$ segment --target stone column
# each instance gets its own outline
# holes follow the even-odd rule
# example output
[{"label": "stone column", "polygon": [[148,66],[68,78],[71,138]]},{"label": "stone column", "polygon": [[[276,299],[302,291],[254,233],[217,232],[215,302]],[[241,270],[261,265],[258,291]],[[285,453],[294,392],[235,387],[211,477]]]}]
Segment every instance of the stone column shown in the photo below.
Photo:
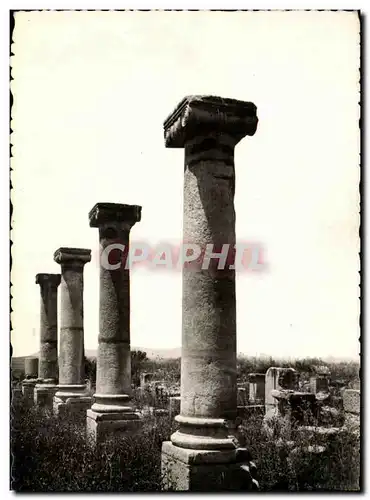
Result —
[{"label": "stone column", "polygon": [[41,298],[40,317],[40,343],[39,366],[39,375],[40,383],[36,384],[34,391],[34,400],[36,404],[40,404],[48,406],[52,406],[53,398],[57,388],[57,352],[58,348],[57,331],[58,326],[57,319],[57,291],[61,278],[61,274],[48,274],[44,273],[36,275],[36,284],[40,285]]},{"label": "stone column", "polygon": [[[256,488],[256,483],[251,474],[252,468],[247,451],[238,448],[236,442],[229,429],[228,423],[237,417],[236,330],[235,270],[228,263],[224,269],[217,270],[217,259],[208,269],[183,268],[181,387],[181,412],[175,419],[181,426],[171,437],[171,442],[164,442],[162,448],[162,471],[167,480],[165,485],[180,490],[209,491],[233,489]],[[184,99],[164,123],[166,148],[185,148],[183,239],[185,243],[198,244],[204,251],[207,245],[213,245],[213,252],[220,252],[222,245],[228,243],[233,250],[235,243],[235,221],[234,198],[235,189],[234,148],[245,135],[254,135],[257,125],[256,106],[252,103],[209,96],[191,96]]]},{"label": "stone column", "polygon": [[[99,228],[99,234],[101,255],[100,264],[100,298],[96,393],[94,397],[95,402],[87,413],[87,432],[92,443],[98,444],[114,434],[119,434],[137,428],[140,416],[131,405],[131,363],[130,340],[130,272],[125,263],[129,245],[129,236],[132,226],[141,219],[141,207],[133,205],[127,205],[108,203],[97,203],[89,213],[90,227]],[[115,249],[109,246],[115,244]]]},{"label": "stone column", "polygon": [[25,399],[28,403],[33,403],[34,399],[34,389],[36,384],[38,380],[38,357],[29,357],[24,359],[25,375],[25,379],[22,383],[22,392]]},{"label": "stone column", "polygon": [[249,403],[253,403],[264,404],[265,400],[265,373],[249,373]]},{"label": "stone column", "polygon": [[38,361],[39,361],[37,357],[26,357],[24,361],[25,371],[25,375],[26,379],[37,379],[38,375]]},{"label": "stone column", "polygon": [[91,259],[91,250],[87,249],[67,248],[59,248],[54,254],[54,261],[61,265],[61,311],[60,334],[59,369],[59,381],[58,390],[54,397],[54,413],[61,416],[68,413],[81,414],[85,415],[87,410],[91,405],[92,400],[86,392],[84,364],[83,288],[84,290],[83,273],[84,267]]}]

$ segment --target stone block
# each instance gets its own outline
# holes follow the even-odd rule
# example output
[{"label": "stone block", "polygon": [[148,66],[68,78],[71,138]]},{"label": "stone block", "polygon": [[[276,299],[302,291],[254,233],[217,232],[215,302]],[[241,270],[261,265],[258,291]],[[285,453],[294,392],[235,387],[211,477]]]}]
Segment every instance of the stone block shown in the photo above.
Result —
[{"label": "stone block", "polygon": [[13,401],[20,400],[22,397],[22,389],[18,388],[13,388],[12,391],[12,397]]},{"label": "stone block", "polygon": [[346,389],[343,393],[343,403],[344,411],[347,413],[351,413],[357,415],[359,415],[361,406],[360,407],[361,401],[360,390],[352,389]]},{"label": "stone block", "polygon": [[67,418],[73,416],[82,418],[86,418],[86,412],[91,406],[93,401],[93,397],[85,396],[69,398],[64,401],[56,396],[54,396],[53,403],[53,411],[56,416],[63,418]]},{"label": "stone block", "polygon": [[247,389],[244,387],[237,387],[237,403],[239,406],[243,406],[248,404],[249,397],[248,394]]},{"label": "stone block", "polygon": [[266,373],[265,378],[265,401],[266,411],[272,407],[277,406],[277,401],[272,394],[272,390],[289,390],[298,391],[299,374],[292,368],[282,368],[270,367]]},{"label": "stone block", "polygon": [[171,442],[167,441],[162,443],[162,466],[163,490],[208,492],[225,491],[254,491],[258,490],[258,482],[256,478],[256,468],[253,462],[247,459],[242,452],[238,458],[238,450],[232,450],[215,452],[211,452],[203,450],[190,450],[174,446]]},{"label": "stone block", "polygon": [[28,378],[37,378],[38,376],[38,369],[39,361],[37,357],[27,357],[29,358],[25,358],[24,362],[25,370],[25,377]]},{"label": "stone block", "polygon": [[43,384],[38,385],[36,384],[34,391],[34,403],[37,405],[43,406],[51,408],[53,407],[53,399],[58,388],[57,385],[41,385]]},{"label": "stone block", "polygon": [[137,432],[141,429],[142,421],[140,413],[132,413],[126,414],[121,412],[115,413],[98,413],[90,409],[88,409],[86,413],[87,418],[86,425],[87,439],[92,446],[97,446],[111,440],[113,441]]},{"label": "stone block", "polygon": [[312,393],[316,394],[322,392],[327,393],[325,392],[329,392],[329,378],[325,375],[316,375],[310,378],[310,389]]},{"label": "stone block", "polygon": [[264,403],[265,399],[265,374],[257,373],[250,373],[249,376],[249,399],[248,397],[250,403]]},{"label": "stone block", "polygon": [[22,383],[22,392],[26,402],[29,403],[33,403],[34,401],[34,391],[37,381],[38,380],[34,380],[28,379],[29,380],[24,380]]},{"label": "stone block", "polygon": [[170,415],[171,421],[176,415],[180,414],[181,401],[181,397],[180,396],[176,396],[174,397],[170,397],[169,401],[170,411]]}]

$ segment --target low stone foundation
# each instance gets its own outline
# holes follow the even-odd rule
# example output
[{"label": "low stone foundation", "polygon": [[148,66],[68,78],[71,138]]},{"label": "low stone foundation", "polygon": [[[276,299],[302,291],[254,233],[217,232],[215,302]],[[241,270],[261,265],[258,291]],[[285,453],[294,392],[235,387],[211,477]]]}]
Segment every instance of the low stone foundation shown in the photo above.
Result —
[{"label": "low stone foundation", "polygon": [[37,379],[27,379],[22,382],[22,392],[26,403],[29,404],[33,404],[34,402],[34,391],[35,387],[38,382]]},{"label": "low stone foundation", "polygon": [[92,403],[92,397],[88,396],[72,397],[64,400],[54,395],[53,404],[53,411],[56,416],[63,418],[69,416],[74,416],[84,418],[86,417],[86,411],[91,407]]},{"label": "low stone foundation", "polygon": [[34,391],[34,403],[37,405],[44,406],[52,408],[53,406],[53,399],[55,394],[58,389],[57,385],[49,385],[39,384],[41,385],[36,384]]},{"label": "low stone foundation", "polygon": [[134,433],[141,429],[142,420],[139,413],[132,413],[126,414],[121,412],[113,413],[98,413],[93,410],[88,409],[86,413],[87,417],[86,424],[87,439],[92,446],[97,446],[111,440],[119,439],[130,433]]},{"label": "low stone foundation", "polygon": [[216,491],[258,491],[258,482],[256,478],[256,468],[246,449],[228,450],[223,451],[191,450],[178,447],[168,441],[162,443],[162,466],[163,490],[211,492]]}]

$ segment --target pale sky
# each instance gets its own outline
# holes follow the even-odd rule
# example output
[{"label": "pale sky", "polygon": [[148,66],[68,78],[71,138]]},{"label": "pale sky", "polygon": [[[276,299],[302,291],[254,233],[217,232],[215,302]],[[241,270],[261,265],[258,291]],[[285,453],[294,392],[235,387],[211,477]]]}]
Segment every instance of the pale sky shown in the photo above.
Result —
[{"label": "pale sky", "polygon": [[[237,327],[238,351],[248,355],[357,357],[359,349],[359,139],[359,23],[357,14],[346,12],[281,12],[25,12],[16,14],[12,65],[13,117],[13,260],[12,343],[15,356],[37,353],[39,343],[39,286],[35,284],[35,275],[41,272],[60,273],[60,266],[53,261],[53,252],[62,245],[92,249],[93,261],[85,266],[85,348],[97,348],[99,302],[98,230],[89,227],[88,213],[96,202],[115,202],[142,205],[142,221],[133,227],[130,239],[154,245],[164,240],[181,244],[184,151],[164,148],[163,121],[186,94],[209,94],[255,102],[260,123],[255,136],[243,139],[235,149],[237,240],[261,243],[265,251],[268,270],[261,274],[247,272],[237,275]],[[131,275],[131,342],[134,347],[169,348],[181,346],[181,272],[134,270]]]}]

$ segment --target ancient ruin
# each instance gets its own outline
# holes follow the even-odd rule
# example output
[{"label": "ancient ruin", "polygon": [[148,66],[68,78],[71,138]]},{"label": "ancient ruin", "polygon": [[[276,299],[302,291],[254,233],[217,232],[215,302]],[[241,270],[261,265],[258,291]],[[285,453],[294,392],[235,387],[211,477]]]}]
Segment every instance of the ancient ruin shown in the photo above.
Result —
[{"label": "ancient ruin", "polygon": [[[96,391],[91,409],[87,410],[87,434],[92,444],[99,444],[111,436],[126,432],[137,428],[140,423],[140,414],[136,412],[131,403],[131,362],[130,339],[130,270],[125,258],[128,254],[130,230],[141,218],[141,206],[109,203],[97,203],[89,213],[90,227],[98,228],[101,253],[100,266],[100,296]],[[113,248],[106,261],[102,258],[103,252],[108,252],[111,244]],[[110,267],[108,260],[109,256],[114,261]]]},{"label": "ancient ruin", "polygon": [[52,406],[54,396],[57,389],[57,381],[58,377],[57,368],[58,355],[57,357],[58,343],[58,326],[57,315],[58,309],[57,292],[61,279],[61,274],[48,274],[44,273],[36,275],[36,284],[40,284],[40,345],[38,382],[35,386],[34,391],[34,400],[36,404],[40,404],[48,406]]},{"label": "ancient ruin", "polygon": [[83,290],[84,286],[83,275],[84,265],[91,261],[91,250],[72,248],[59,248],[54,255],[54,261],[61,265],[61,281],[60,292],[61,296],[59,368],[59,380],[58,389],[54,397],[54,412],[59,415],[64,415],[67,411],[75,413],[84,412],[91,406],[91,399],[86,393],[86,387],[84,377],[84,333],[83,320],[84,316],[83,299]]},{"label": "ancient ruin", "polygon": [[27,357],[24,362],[25,380],[22,381],[22,393],[25,398],[28,402],[33,402],[34,398],[34,390],[35,386],[38,381],[38,371],[39,361],[37,357]]},{"label": "ancient ruin", "polygon": [[[166,478],[166,485],[178,490],[208,491],[234,489],[252,489],[257,487],[254,467],[246,450],[239,449],[235,438],[230,432],[228,422],[234,421],[237,414],[235,269],[230,264],[220,270],[216,263],[206,269],[183,269],[182,353],[181,364],[181,412],[175,419],[181,426],[162,447],[162,470]],[[207,245],[212,245],[211,252],[218,252],[224,243],[235,246],[235,221],[234,198],[235,191],[234,148],[243,137],[254,134],[257,127],[256,107],[253,103],[208,96],[191,96],[183,99],[164,124],[165,142],[167,148],[185,148],[183,241],[195,243],[205,250],[206,256],[211,257]]]}]

